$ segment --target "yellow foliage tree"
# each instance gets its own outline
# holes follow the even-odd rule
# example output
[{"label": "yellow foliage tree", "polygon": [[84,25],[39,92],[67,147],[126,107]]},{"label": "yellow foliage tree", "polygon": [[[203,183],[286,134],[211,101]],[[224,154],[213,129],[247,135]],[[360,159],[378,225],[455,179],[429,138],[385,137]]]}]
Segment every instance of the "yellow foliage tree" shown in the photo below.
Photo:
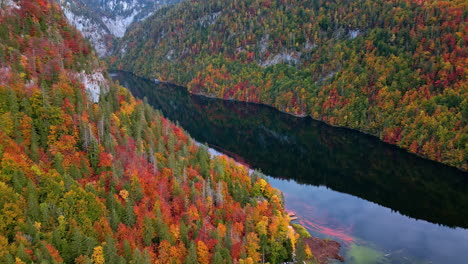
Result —
[{"label": "yellow foliage tree", "polygon": [[7,252],[8,254],[8,239],[5,237],[1,235],[0,236],[0,258],[2,258]]},{"label": "yellow foliage tree", "polygon": [[26,264],[26,263],[22,261],[19,257],[16,257],[15,260],[15,264]]},{"label": "yellow foliage tree", "polygon": [[313,255],[313,254],[308,244],[306,244],[305,249],[306,260],[307,259],[312,259]]},{"label": "yellow foliage tree", "polygon": [[119,192],[119,195],[123,198],[121,199],[127,200],[128,196],[129,196],[129,192],[127,190],[123,189]]},{"label": "yellow foliage tree", "polygon": [[105,262],[103,251],[103,247],[102,246],[98,246],[93,249],[93,253],[91,259],[94,264],[104,264]]},{"label": "yellow foliage tree", "polygon": [[253,261],[253,263],[259,263],[261,259],[261,255],[258,251],[260,247],[259,244],[259,239],[255,232],[250,232],[247,236],[246,240],[247,240],[246,248],[247,254]]}]

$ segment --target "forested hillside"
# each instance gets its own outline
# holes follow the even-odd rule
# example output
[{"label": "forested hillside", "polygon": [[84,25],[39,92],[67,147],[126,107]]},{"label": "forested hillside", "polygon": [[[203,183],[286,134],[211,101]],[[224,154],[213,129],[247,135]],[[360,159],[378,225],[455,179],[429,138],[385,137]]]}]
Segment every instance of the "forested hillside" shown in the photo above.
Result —
[{"label": "forested hillside", "polygon": [[468,169],[468,133],[467,38],[468,2],[461,0],[448,1],[376,0],[255,0],[195,1],[184,2],[171,8],[160,9],[148,19],[128,30],[118,49],[119,53],[110,59],[112,66],[151,78],[157,78],[187,86],[191,92],[224,98],[269,104],[283,111],[299,115],[308,115],[333,125],[349,127],[374,135],[387,142],[397,145],[421,156],[463,169]]},{"label": "forested hillside", "polygon": [[46,0],[22,0],[18,1],[2,1],[0,13],[0,263],[258,263],[263,258],[273,264],[290,259],[296,237],[289,227],[289,218],[284,212],[280,192],[274,189],[257,173],[253,172],[225,157],[211,157],[206,148],[198,145],[180,128],[167,120],[145,103],[134,99],[128,91],[110,81],[92,49],[75,28],[69,25],[57,4]]}]

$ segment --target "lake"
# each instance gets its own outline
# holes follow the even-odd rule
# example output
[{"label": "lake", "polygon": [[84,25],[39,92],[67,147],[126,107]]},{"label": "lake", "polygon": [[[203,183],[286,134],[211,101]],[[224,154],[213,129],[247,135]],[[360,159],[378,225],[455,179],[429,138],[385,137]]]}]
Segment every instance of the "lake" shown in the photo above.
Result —
[{"label": "lake", "polygon": [[239,162],[261,171],[268,176],[270,183],[283,192],[287,209],[297,214],[299,223],[306,227],[314,236],[332,239],[342,243],[342,254],[345,258],[345,263],[467,263],[468,241],[468,173],[434,162],[420,158],[394,146],[381,142],[377,138],[348,129],[332,127],[310,118],[295,117],[276,110],[268,106],[209,98],[188,93],[183,87],[152,82],[125,72],[114,72],[110,74],[138,98],[146,98],[147,102],[160,111],[169,119],[180,124],[194,139],[234,158]]}]

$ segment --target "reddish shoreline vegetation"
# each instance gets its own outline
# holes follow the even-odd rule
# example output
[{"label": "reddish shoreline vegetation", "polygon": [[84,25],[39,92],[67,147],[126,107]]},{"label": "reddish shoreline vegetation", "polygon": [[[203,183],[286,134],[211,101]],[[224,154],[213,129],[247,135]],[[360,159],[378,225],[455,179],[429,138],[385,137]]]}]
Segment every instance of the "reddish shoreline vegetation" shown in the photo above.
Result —
[{"label": "reddish shoreline vegetation", "polygon": [[111,82],[95,53],[77,30],[68,24],[57,4],[47,0],[22,0],[18,1],[3,1],[0,13],[0,263],[96,263],[259,263],[263,258],[270,263],[279,263],[291,260],[293,251],[302,239],[289,227],[290,221],[284,207],[280,192],[269,185],[260,175],[224,156],[211,158],[205,146],[198,146],[183,130],[166,119],[147,104],[135,99],[128,90]]},{"label": "reddish shoreline vegetation", "polygon": [[393,1],[377,0],[282,1],[276,0],[210,1],[189,1],[158,11],[146,20],[130,28],[119,45],[117,54],[109,58],[110,66],[152,79],[156,78],[186,86],[192,93],[270,105],[282,111],[298,115],[307,115],[332,125],[351,128],[374,136],[423,157],[468,171],[468,114],[467,63],[466,16],[467,2],[462,0],[451,1],[437,0],[418,1],[402,0]]},{"label": "reddish shoreline vegetation", "polygon": [[345,261],[343,257],[339,255],[339,251],[341,246],[338,242],[331,240],[325,240],[313,237],[309,237],[304,239],[304,243],[308,246],[313,253],[316,260],[319,264],[324,264],[328,263],[329,259],[334,259],[338,260],[342,262]]}]

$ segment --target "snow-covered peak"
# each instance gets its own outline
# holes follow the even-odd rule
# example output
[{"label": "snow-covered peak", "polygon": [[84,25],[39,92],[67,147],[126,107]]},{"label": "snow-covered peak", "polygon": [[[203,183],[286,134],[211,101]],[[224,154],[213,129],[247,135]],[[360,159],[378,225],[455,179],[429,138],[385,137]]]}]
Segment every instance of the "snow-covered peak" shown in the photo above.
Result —
[{"label": "snow-covered peak", "polygon": [[[114,44],[116,39],[123,37],[128,27],[134,22],[139,21],[147,17],[162,6],[179,2],[180,0],[163,0],[159,1],[149,0],[58,0],[63,9],[68,20],[82,32],[85,37],[89,39],[101,57],[109,55],[113,49]],[[14,0],[5,0],[9,2]]]},{"label": "snow-covered peak", "polygon": [[135,10],[130,16],[124,17],[118,16],[113,19],[111,18],[103,18],[103,22],[107,27],[112,35],[119,38],[123,37],[126,31],[130,24],[134,22],[134,17],[138,14]]}]

